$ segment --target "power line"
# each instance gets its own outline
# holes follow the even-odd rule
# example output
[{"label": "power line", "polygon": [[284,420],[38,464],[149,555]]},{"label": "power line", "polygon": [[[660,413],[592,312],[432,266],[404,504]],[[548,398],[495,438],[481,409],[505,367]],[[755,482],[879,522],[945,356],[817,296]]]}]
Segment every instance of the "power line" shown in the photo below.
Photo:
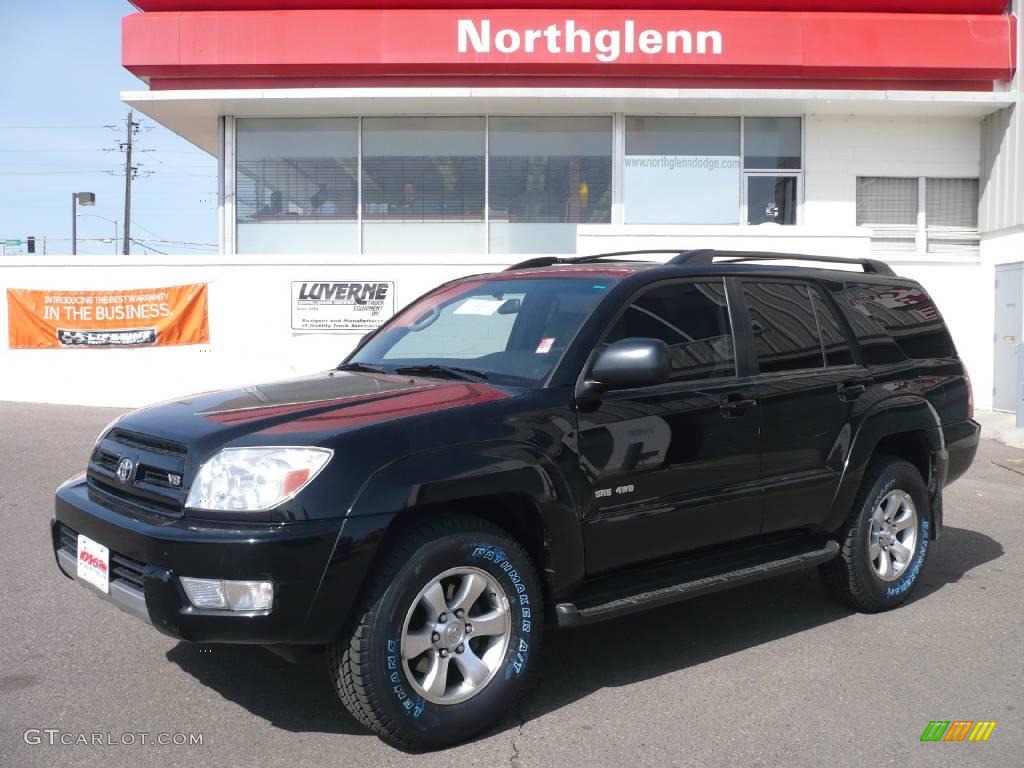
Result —
[{"label": "power line", "polygon": [[142,225],[135,221],[133,221],[132,224],[140,229],[148,233],[159,240],[162,239],[159,235],[150,229]]},{"label": "power line", "polygon": [[[73,149],[71,148],[30,148],[0,149],[0,153],[43,153],[66,152],[107,152],[116,151],[116,148],[101,148],[94,147],[90,148]],[[215,159],[207,153],[199,150],[178,150],[160,149],[158,148],[146,151],[158,152],[165,154],[179,154],[208,157],[212,161]]]},{"label": "power line", "polygon": [[115,127],[110,125],[55,125],[33,126],[5,125],[0,125],[0,130],[70,130],[93,129],[109,129]]},{"label": "power line", "polygon": [[144,243],[133,239],[131,242],[137,244],[141,246],[145,249],[153,251],[161,255],[168,255],[168,254],[155,248],[148,246]]},{"label": "power line", "polygon": [[41,176],[64,175],[94,175],[97,173],[105,173],[101,170],[77,170],[75,171],[0,171],[0,176]]}]

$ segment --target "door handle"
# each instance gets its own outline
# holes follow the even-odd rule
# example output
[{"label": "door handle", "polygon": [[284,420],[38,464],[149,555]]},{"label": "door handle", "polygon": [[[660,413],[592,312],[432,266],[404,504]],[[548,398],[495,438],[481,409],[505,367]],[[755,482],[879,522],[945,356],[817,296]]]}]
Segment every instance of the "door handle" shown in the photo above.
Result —
[{"label": "door handle", "polygon": [[720,408],[724,416],[728,418],[734,417],[751,408],[755,407],[758,402],[754,399],[748,399],[741,396],[734,395],[732,396],[723,396],[720,400]]},{"label": "door handle", "polygon": [[849,402],[857,399],[867,391],[866,385],[860,384],[840,384],[838,387],[839,396],[841,400]]}]

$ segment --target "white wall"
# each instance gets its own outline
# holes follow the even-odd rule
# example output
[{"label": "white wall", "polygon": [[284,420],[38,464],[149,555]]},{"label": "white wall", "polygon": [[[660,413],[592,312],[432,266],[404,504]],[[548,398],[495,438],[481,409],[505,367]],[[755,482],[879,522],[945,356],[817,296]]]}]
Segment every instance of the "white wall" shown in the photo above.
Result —
[{"label": "white wall", "polygon": [[[386,259],[371,264],[363,257],[201,257],[197,256],[65,257],[48,256],[20,262],[9,259],[0,262],[0,400],[117,406],[138,406],[181,395],[228,386],[247,385],[326,369],[337,364],[354,346],[362,334],[308,334],[291,332],[291,281],[393,281],[398,309],[439,283],[463,275],[503,268],[510,262],[482,263],[480,257],[446,258],[445,263],[425,265],[420,258]],[[8,350],[6,288],[53,289],[117,289],[158,287],[208,281],[211,344],[198,346],[115,349]]]},{"label": "white wall", "polygon": [[[393,281],[399,308],[439,283],[463,275],[504,268],[510,261],[482,263],[471,258],[430,265],[394,259],[375,264],[303,256],[295,262],[274,257],[216,257],[174,257],[174,264],[134,255],[131,259],[90,257],[89,265],[68,257],[36,258],[32,263],[3,263],[0,267],[0,400],[119,406],[138,406],[181,395],[228,386],[246,385],[325,369],[338,363],[359,340],[359,334],[305,334],[291,332],[291,281]],[[210,345],[132,349],[8,350],[6,288],[111,289],[157,287],[204,281],[209,283]],[[983,409],[991,406],[994,262],[1018,260],[1024,251],[1024,232],[983,242],[983,252],[992,251],[985,264],[895,263],[896,272],[921,280],[942,310],[974,380],[977,406]],[[756,242],[760,248],[852,255],[852,246],[865,238],[766,243],[764,236]],[[584,253],[609,247],[666,247],[679,242],[678,236],[628,238],[620,234],[612,238],[580,238]],[[692,236],[686,243],[732,248],[748,247],[753,244],[726,238],[716,243]]]},{"label": "white wall", "polygon": [[980,173],[981,118],[910,118],[902,117],[812,115],[805,117],[805,194],[804,223],[820,227],[852,227],[856,225],[856,176],[928,177],[978,177]]}]

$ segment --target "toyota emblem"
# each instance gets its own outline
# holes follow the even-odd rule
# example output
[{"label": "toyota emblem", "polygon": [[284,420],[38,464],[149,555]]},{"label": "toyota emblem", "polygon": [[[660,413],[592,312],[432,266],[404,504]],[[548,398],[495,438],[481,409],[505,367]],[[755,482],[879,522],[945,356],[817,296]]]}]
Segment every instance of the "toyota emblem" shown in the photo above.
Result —
[{"label": "toyota emblem", "polygon": [[135,466],[131,459],[126,457],[121,459],[116,470],[118,479],[123,483],[127,483],[131,480]]}]

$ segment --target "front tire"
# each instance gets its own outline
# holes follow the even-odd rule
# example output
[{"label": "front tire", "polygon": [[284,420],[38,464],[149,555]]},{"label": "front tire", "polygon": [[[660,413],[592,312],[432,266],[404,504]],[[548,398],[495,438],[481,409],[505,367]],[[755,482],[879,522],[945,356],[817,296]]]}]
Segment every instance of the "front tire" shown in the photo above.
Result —
[{"label": "front tire", "polygon": [[503,530],[487,522],[466,516],[449,516],[409,530],[374,569],[351,628],[330,648],[329,671],[342,702],[354,717],[388,743],[407,750],[438,748],[467,740],[494,723],[517,701],[537,663],[543,623],[543,599],[535,569],[523,547]]},{"label": "front tire", "polygon": [[875,459],[869,466],[849,518],[839,533],[840,556],[821,567],[820,572],[830,591],[841,601],[858,611],[879,612],[897,607],[907,600],[916,587],[929,550],[931,529],[931,515],[925,483],[917,469],[910,463],[896,458],[883,456]]}]

